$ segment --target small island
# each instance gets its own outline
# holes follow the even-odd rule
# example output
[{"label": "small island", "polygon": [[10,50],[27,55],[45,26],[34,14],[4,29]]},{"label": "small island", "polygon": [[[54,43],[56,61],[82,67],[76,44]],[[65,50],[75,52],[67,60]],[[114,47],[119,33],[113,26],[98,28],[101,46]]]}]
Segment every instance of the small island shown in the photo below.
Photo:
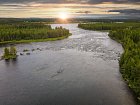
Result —
[{"label": "small island", "polygon": [[9,48],[6,47],[4,50],[4,53],[2,57],[2,58],[6,60],[15,59],[17,58],[17,51],[15,47],[12,46]]}]

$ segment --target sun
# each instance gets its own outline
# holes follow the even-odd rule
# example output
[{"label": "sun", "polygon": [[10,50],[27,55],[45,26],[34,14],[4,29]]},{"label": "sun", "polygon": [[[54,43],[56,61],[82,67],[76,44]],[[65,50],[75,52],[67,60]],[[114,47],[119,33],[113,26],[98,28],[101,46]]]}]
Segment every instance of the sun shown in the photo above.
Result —
[{"label": "sun", "polygon": [[59,18],[63,20],[66,20],[68,17],[68,13],[66,12],[60,12],[59,14]]}]

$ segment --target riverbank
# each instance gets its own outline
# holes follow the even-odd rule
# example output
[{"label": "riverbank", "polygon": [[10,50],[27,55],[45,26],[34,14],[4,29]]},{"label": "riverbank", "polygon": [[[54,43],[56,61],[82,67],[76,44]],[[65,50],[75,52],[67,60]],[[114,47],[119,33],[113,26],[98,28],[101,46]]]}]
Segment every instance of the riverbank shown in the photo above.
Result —
[{"label": "riverbank", "polygon": [[108,23],[88,24],[79,24],[78,27],[83,29],[96,30],[110,30],[109,33],[109,37],[118,42],[121,43],[124,49],[124,52],[121,57],[119,63],[120,67],[120,71],[124,79],[127,83],[130,88],[132,89],[136,96],[139,104],[140,104],[140,46],[140,34],[139,27],[140,29],[140,24],[139,22],[137,23]]},{"label": "riverbank", "polygon": [[[124,50],[124,52],[121,56],[119,63],[120,67],[120,71],[122,75],[122,76],[126,83],[132,91],[132,93],[135,98],[138,105],[140,105],[140,100],[139,93],[137,93],[134,89],[132,85],[133,85],[129,79],[125,77],[127,75],[123,73],[123,70],[126,69],[122,67],[121,64],[121,63],[124,58],[123,57],[126,51],[127,50]],[[125,49],[125,46],[123,42],[120,40],[119,40],[116,38],[109,35],[109,37],[113,40],[114,40],[119,43],[123,46],[123,49]],[[138,91],[139,91],[139,90],[138,89]]]}]

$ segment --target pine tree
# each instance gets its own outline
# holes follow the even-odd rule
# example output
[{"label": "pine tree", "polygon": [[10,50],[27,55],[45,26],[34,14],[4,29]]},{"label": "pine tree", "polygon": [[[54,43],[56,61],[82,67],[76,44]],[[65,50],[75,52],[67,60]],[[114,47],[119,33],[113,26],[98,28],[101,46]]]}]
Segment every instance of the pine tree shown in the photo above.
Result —
[{"label": "pine tree", "polygon": [[4,50],[4,56],[9,56],[10,53],[9,48],[6,47]]},{"label": "pine tree", "polygon": [[11,46],[10,49],[10,54],[12,55],[16,55],[17,52],[15,47],[13,46]]}]

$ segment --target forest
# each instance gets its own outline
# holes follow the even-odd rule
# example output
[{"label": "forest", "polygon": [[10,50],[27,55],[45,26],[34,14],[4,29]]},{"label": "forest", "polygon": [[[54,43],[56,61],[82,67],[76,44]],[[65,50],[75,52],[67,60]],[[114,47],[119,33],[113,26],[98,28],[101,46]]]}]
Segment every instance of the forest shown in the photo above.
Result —
[{"label": "forest", "polygon": [[[9,23],[7,24],[11,23],[15,23],[28,22],[36,22],[51,23],[58,23],[58,19],[56,18],[0,18],[0,24],[4,24]],[[108,23],[113,22],[135,22],[140,21],[139,18],[133,19],[94,19],[88,18],[90,19],[86,18],[88,19],[84,18],[69,18],[66,20],[70,23],[74,23],[87,22],[104,22]]]},{"label": "forest", "polygon": [[140,104],[140,23],[138,22],[125,22],[123,23],[93,23],[79,24],[78,27],[81,28],[91,30],[108,30],[109,32],[109,36],[113,39],[121,43],[124,49],[124,53],[123,53],[119,62],[120,66],[120,72],[121,72],[123,77],[128,84],[131,89],[133,90],[136,95],[139,102]]},{"label": "forest", "polygon": [[69,30],[66,29],[61,27],[56,27],[54,30],[50,25],[46,24],[48,25],[41,23],[26,22],[23,22],[19,23],[14,23],[4,24],[0,24],[0,41],[1,45],[3,43],[14,42],[24,40],[37,40],[42,39],[59,38],[63,37],[62,38],[68,37],[70,35]]},{"label": "forest", "polygon": [[91,23],[83,24],[85,23],[78,24],[78,27],[81,28],[89,30],[110,30],[123,29],[127,29],[125,28],[129,29],[133,29],[140,28],[140,22],[123,22],[125,23],[121,22],[109,22],[111,23],[105,22],[97,22],[99,23],[94,22],[96,23]]}]

